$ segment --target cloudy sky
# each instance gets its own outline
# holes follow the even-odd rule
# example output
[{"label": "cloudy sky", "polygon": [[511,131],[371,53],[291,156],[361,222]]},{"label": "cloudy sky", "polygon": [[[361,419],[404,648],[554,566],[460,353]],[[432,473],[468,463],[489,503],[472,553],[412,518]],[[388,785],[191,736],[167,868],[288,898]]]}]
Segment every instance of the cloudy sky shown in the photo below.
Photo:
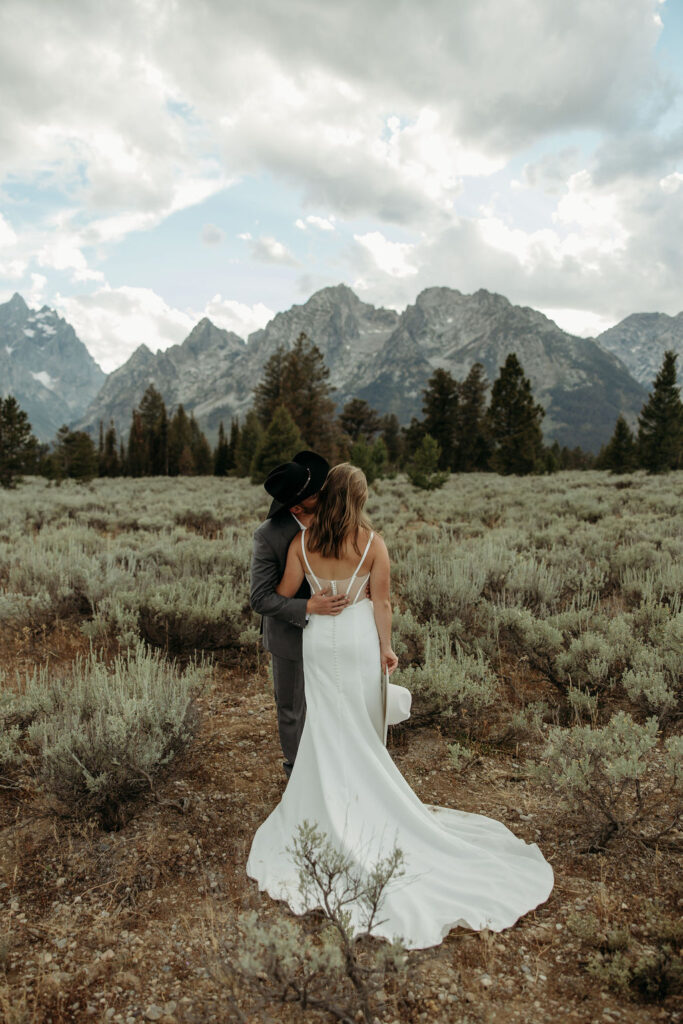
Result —
[{"label": "cloudy sky", "polygon": [[683,301],[683,0],[287,0],[116,0],[2,0],[0,18],[0,302],[19,291],[32,306],[53,305],[71,322],[105,371],[120,365],[141,341],[156,349],[182,340],[202,315],[244,336],[321,287],[345,281],[366,301],[403,310],[425,286],[446,285],[467,293],[482,287],[544,311],[568,331],[593,335],[634,311],[680,312]]}]

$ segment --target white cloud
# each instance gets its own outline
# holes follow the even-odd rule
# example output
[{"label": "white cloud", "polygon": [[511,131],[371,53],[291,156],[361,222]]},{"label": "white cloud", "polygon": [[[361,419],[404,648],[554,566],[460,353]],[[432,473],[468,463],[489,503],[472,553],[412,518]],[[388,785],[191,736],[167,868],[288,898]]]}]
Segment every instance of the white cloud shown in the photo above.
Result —
[{"label": "white cloud", "polygon": [[274,312],[260,302],[251,306],[234,300],[224,299],[219,292],[206,305],[203,312],[194,314],[198,321],[203,316],[207,317],[217,326],[235,333],[245,340],[253,332],[265,326],[274,317]]},{"label": "white cloud", "polygon": [[376,268],[382,272],[400,278],[415,276],[417,268],[410,260],[415,248],[413,244],[392,242],[385,238],[381,232],[376,231],[360,235],[354,235],[355,242],[370,255]]},{"label": "white cloud", "polygon": [[259,262],[294,266],[298,265],[298,261],[285,245],[271,236],[262,236],[255,239],[248,233],[237,236],[249,243],[249,251],[252,258]]},{"label": "white cloud", "polygon": [[595,337],[614,325],[614,320],[608,317],[597,314],[585,309],[562,309],[544,308],[539,310],[553,321],[563,330],[571,334],[583,337]]},{"label": "white cloud", "polygon": [[335,232],[334,215],[327,218],[314,215],[308,215],[305,219],[299,218],[295,221],[295,226],[301,230],[306,230],[308,226],[314,227],[325,232]]},{"label": "white cloud", "polygon": [[107,286],[89,295],[77,295],[72,297],[58,296],[55,302],[56,308],[72,325],[93,356],[105,371],[109,372],[124,362],[140,344],[144,344],[153,351],[166,348],[173,344],[182,342],[196,322],[191,316],[171,307],[150,289],[129,287],[111,288]]},{"label": "white cloud", "polygon": [[[112,9],[83,0],[47,5],[42,0],[5,0],[0,9],[0,89],[7,103],[0,127],[0,176],[60,193],[62,214],[19,231],[0,217],[1,274],[17,283],[39,267],[55,289],[67,280],[102,283],[107,251],[134,232],[150,231],[174,214],[199,205],[244,177],[271,179],[301,199],[301,208],[285,211],[300,230],[328,232],[328,246],[354,233],[349,280],[358,277],[370,298],[401,305],[414,298],[414,287],[443,283],[474,290],[483,285],[545,309],[585,311],[607,318],[625,307],[671,309],[680,299],[681,254],[671,239],[681,226],[680,191],[683,132],[657,133],[658,118],[673,106],[674,89],[657,68],[655,48],[661,29],[659,0],[621,0],[619,4],[581,0],[562,5],[553,0],[482,0],[464,5],[442,0],[396,6],[393,0],[334,0],[312,8],[309,0],[241,5],[211,0],[169,6],[165,0],[122,0]],[[128,289],[139,295],[123,319],[156,339],[179,334],[185,314],[155,306],[145,289]],[[258,237],[242,234],[253,260],[282,267],[299,265],[306,280],[314,269],[298,259],[259,209]],[[106,359],[118,343],[111,311],[111,289],[100,287],[90,308],[83,295],[72,300],[82,316],[100,306],[108,324],[101,330]],[[501,180],[506,162],[533,143],[545,143],[545,156],[533,156],[511,189]],[[387,224],[406,226],[415,245],[388,241]],[[571,131],[599,149],[593,161],[563,136]],[[314,267],[318,276],[336,275],[338,263]],[[509,198],[507,208],[491,197],[500,186]]]},{"label": "white cloud", "polygon": [[[251,305],[214,295],[202,309],[182,311],[169,305],[164,299],[150,289],[127,287],[113,288],[106,286],[89,295],[59,296],[53,305],[72,325],[93,356],[108,373],[125,362],[140,344],[144,344],[154,352],[182,342],[201,318],[207,317],[217,326],[233,332],[246,339],[250,333],[264,326],[275,314],[261,302]],[[29,305],[39,305],[36,292]],[[37,288],[44,283],[44,279],[34,282]]]},{"label": "white cloud", "polygon": [[222,229],[213,224],[204,224],[202,231],[202,241],[207,245],[213,246],[219,244],[224,240],[225,234]]},{"label": "white cloud", "polygon": [[679,172],[674,172],[661,179],[659,183],[661,189],[665,194],[670,195],[678,191],[683,183],[683,173]]},{"label": "white cloud", "polygon": [[6,247],[14,245],[17,240],[17,236],[15,232],[8,221],[3,216],[0,212],[0,247]]}]

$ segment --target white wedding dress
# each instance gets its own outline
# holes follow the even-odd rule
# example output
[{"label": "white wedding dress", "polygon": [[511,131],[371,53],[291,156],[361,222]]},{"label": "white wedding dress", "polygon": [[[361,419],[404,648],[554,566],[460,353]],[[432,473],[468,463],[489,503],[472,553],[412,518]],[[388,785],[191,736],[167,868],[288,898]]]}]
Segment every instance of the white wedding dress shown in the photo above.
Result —
[{"label": "white wedding dress", "polygon": [[[391,939],[399,935],[408,949],[438,945],[453,926],[501,931],[547,899],[553,887],[553,870],[535,844],[526,844],[500,822],[482,815],[423,804],[404,779],[381,740],[384,732],[379,645],[371,601],[364,596],[367,578],[358,575],[372,540],[372,534],[357,570],[349,580],[324,580],[313,575],[303,546],[311,588],[349,594],[351,603],[337,616],[312,615],[302,637],[307,716],[292,774],[281,801],[255,834],[245,870],[274,899],[286,901],[296,915],[310,910],[299,890],[299,873],[287,850],[305,819],[327,835],[336,848],[352,856],[354,869],[369,869],[397,845],[404,855],[405,874],[390,881],[373,933]],[[363,923],[363,908],[351,905],[352,922],[359,930]]]}]

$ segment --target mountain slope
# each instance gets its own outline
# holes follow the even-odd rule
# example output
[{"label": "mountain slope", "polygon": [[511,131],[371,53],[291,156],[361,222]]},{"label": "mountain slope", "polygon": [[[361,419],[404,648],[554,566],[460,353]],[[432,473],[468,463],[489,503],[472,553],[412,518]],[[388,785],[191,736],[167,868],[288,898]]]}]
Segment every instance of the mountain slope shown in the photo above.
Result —
[{"label": "mountain slope", "polygon": [[599,335],[595,340],[598,345],[619,357],[636,380],[649,389],[662,364],[665,351],[670,349],[679,354],[678,365],[679,382],[683,377],[683,311],[674,317],[659,313],[643,313],[630,315],[618,324]]},{"label": "mountain slope", "polygon": [[570,336],[537,310],[513,305],[502,296],[481,290],[470,296],[448,288],[427,288],[401,316],[399,325],[386,344],[376,368],[376,378],[358,393],[376,407],[386,404],[402,419],[421,414],[421,392],[435,368],[444,368],[461,381],[475,362],[482,362],[490,382],[495,379],[509,352],[515,352],[531,382],[535,396],[547,411],[543,425],[544,435],[570,447],[579,446],[596,451],[610,436],[620,411],[633,421],[646,396],[644,389],[633,379],[621,362],[591,340]]},{"label": "mountain slope", "polygon": [[646,390],[631,376],[622,361],[592,340],[570,336],[537,310],[513,305],[505,297],[482,290],[470,296],[445,287],[427,289],[401,314],[362,302],[347,286],[341,285],[316,292],[307,302],[275,316],[263,329],[251,334],[247,342],[203,319],[182,344],[154,354],[141,345],[124,365],[112,373],[78,423],[95,434],[99,422],[113,418],[121,434],[127,435],[132,411],[151,382],[159,389],[171,411],[182,401],[188,412],[192,411],[213,442],[221,419],[227,424],[232,415],[243,416],[251,404],[253,390],[262,375],[264,365],[279,346],[290,350],[302,330],[322,350],[338,407],[352,397],[363,397],[381,412],[394,411],[403,423],[421,414],[422,392],[435,368],[443,367],[462,380],[476,360],[482,362],[492,382],[509,352],[516,352],[539,400],[547,411],[543,426],[546,438],[595,451],[609,439],[620,411],[633,423],[646,397]]},{"label": "mountain slope", "polygon": [[106,376],[67,322],[46,306],[38,311],[30,310],[23,298],[16,293],[8,302],[0,305],[0,393],[13,394],[28,416],[35,434],[42,441],[51,440],[60,426],[80,416],[99,391]]}]

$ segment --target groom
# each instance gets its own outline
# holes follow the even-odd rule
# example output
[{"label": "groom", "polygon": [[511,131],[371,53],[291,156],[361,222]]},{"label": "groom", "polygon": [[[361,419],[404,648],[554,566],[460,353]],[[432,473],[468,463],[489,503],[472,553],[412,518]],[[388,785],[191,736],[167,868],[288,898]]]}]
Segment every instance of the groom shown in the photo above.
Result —
[{"label": "groom", "polygon": [[321,489],[330,468],[326,460],[314,452],[303,451],[296,454],[291,462],[276,467],[265,480],[264,488],[273,499],[266,520],[255,532],[251,571],[250,603],[253,610],[262,616],[263,647],[271,653],[279,735],[284,758],[283,766],[287,777],[291,774],[305,720],[304,681],[302,651],[302,632],[311,614],[339,614],[349,601],[344,595],[335,595],[325,592],[312,595],[305,579],[294,598],[286,598],[274,592],[284,572],[289,545],[299,530],[310,525]]}]

